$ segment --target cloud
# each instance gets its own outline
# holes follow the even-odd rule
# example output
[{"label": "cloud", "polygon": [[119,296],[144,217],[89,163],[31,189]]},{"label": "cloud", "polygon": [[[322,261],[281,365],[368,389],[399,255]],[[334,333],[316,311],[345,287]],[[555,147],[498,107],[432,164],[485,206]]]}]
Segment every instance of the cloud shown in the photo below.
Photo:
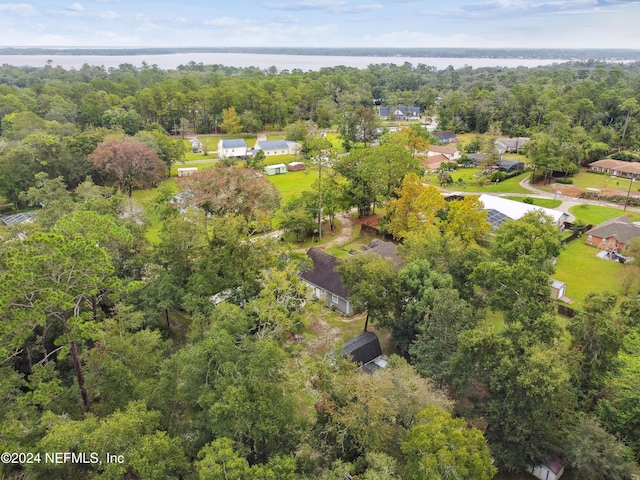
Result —
[{"label": "cloud", "polygon": [[262,4],[267,8],[281,10],[331,10],[347,4],[346,0],[298,0],[300,1],[275,3],[273,2],[267,2]]},{"label": "cloud", "polygon": [[290,2],[264,2],[263,6],[270,9],[279,10],[301,11],[316,10],[325,10],[334,13],[344,13],[348,14],[355,13],[360,13],[377,10],[384,7],[380,4],[363,4],[349,5],[346,0],[298,0]]},{"label": "cloud", "polygon": [[83,12],[84,10],[84,8],[80,3],[76,2],[69,5],[67,5],[66,9],[73,12]]},{"label": "cloud", "polygon": [[537,1],[517,0],[491,0],[462,6],[462,10],[472,15],[486,17],[500,15],[526,15],[563,14],[574,14],[602,12],[604,7],[619,5],[623,3],[634,3],[632,2],[623,2],[619,0],[541,0]]},{"label": "cloud", "polygon": [[209,26],[225,28],[239,28],[248,25],[246,21],[241,19],[229,17],[218,17],[220,18],[204,20],[202,25]]},{"label": "cloud", "polygon": [[0,12],[4,13],[13,14],[19,16],[29,17],[30,16],[35,16],[37,13],[35,9],[32,5],[28,4],[0,4]]}]

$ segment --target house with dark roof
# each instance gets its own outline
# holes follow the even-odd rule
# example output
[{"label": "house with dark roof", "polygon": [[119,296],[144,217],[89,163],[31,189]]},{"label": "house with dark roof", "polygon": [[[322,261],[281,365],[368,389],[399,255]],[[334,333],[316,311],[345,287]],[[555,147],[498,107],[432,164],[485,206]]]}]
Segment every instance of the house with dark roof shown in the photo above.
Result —
[{"label": "house with dark roof", "polygon": [[496,163],[500,172],[501,171],[509,173],[517,171],[519,172],[523,172],[525,167],[523,162],[520,162],[512,160],[501,160]]},{"label": "house with dark roof", "polygon": [[339,265],[339,259],[316,248],[310,248],[307,252],[307,256],[311,259],[313,266],[310,270],[303,271],[301,274],[302,279],[310,286],[315,297],[325,301],[327,306],[331,308],[339,311],[346,315],[351,315],[353,312],[353,307],[349,299],[349,295],[345,288],[341,277],[335,268]]},{"label": "house with dark roof", "polygon": [[398,120],[403,120],[420,119],[420,111],[419,107],[411,106],[399,105],[397,106],[383,106],[379,107],[379,114],[382,120],[388,120],[393,119]]},{"label": "house with dark roof", "polygon": [[393,263],[394,267],[399,268],[403,265],[403,259],[399,256],[396,243],[375,238],[366,247],[362,247],[362,251],[367,252],[372,252],[377,254],[384,259],[389,259]]},{"label": "house with dark roof", "polygon": [[247,147],[246,143],[244,139],[240,138],[241,139],[223,139],[219,140],[218,145],[218,158],[243,157],[247,156]]},{"label": "house with dark roof", "polygon": [[521,153],[522,148],[530,141],[530,137],[518,137],[516,138],[501,138],[496,140],[495,143],[496,148],[501,155],[508,152]]},{"label": "house with dark roof", "polygon": [[454,132],[450,131],[440,131],[438,132],[433,132],[432,134],[440,143],[445,144],[452,143],[456,143],[459,141],[458,140]]},{"label": "house with dark roof", "polygon": [[602,223],[591,229],[586,232],[586,244],[611,252],[620,252],[624,247],[628,243],[635,238],[640,237],[640,225],[634,223],[626,216],[621,216]]},{"label": "house with dark roof", "polygon": [[342,350],[342,356],[359,365],[365,372],[370,373],[378,369],[386,367],[386,361],[383,357],[379,340],[375,333],[368,331],[345,343]]}]

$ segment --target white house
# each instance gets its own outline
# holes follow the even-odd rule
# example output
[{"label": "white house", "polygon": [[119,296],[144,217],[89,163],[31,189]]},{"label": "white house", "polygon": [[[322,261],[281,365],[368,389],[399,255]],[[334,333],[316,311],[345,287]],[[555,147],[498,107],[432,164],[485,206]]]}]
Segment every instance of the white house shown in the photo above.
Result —
[{"label": "white house", "polygon": [[449,160],[454,162],[462,157],[462,152],[455,148],[447,147],[436,145],[430,145],[426,155],[429,157],[439,155],[444,155]]},{"label": "white house", "polygon": [[291,155],[298,154],[301,149],[301,145],[296,142],[291,142],[283,140],[261,140],[256,142],[255,146],[255,150],[262,150],[265,154],[265,156],[279,155],[283,155],[287,154]]},{"label": "white house", "polygon": [[241,139],[221,139],[218,143],[218,158],[239,157],[245,157],[247,154],[247,147],[246,143],[244,139],[240,138]]},{"label": "white house", "polygon": [[536,210],[541,211],[552,218],[559,228],[567,219],[569,214],[561,211],[537,206],[482,193],[478,199],[484,204],[484,210],[488,211],[487,221],[492,224],[492,228],[496,228],[509,219],[513,220],[517,220],[521,218],[530,211]]}]

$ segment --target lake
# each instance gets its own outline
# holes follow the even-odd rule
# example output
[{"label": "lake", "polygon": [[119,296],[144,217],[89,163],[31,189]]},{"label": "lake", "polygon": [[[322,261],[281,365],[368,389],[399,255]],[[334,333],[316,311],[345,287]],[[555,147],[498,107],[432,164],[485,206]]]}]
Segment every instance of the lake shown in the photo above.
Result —
[{"label": "lake", "polygon": [[174,69],[180,65],[185,65],[192,61],[196,63],[215,64],[237,67],[257,67],[264,70],[274,65],[279,71],[298,69],[305,71],[316,71],[322,68],[342,65],[362,69],[371,64],[381,64],[388,63],[401,65],[407,62],[414,65],[423,64],[441,70],[445,69],[450,65],[457,69],[466,66],[475,68],[500,66],[505,67],[533,67],[563,62],[556,59],[481,58],[410,57],[400,56],[385,57],[381,56],[343,56],[299,55],[245,53],[174,53],[172,54],[126,55],[0,55],[0,65],[44,67],[50,59],[54,67],[58,65],[66,69],[79,69],[85,64],[102,66],[106,68],[115,68],[124,63],[140,67],[143,62],[165,70]]}]

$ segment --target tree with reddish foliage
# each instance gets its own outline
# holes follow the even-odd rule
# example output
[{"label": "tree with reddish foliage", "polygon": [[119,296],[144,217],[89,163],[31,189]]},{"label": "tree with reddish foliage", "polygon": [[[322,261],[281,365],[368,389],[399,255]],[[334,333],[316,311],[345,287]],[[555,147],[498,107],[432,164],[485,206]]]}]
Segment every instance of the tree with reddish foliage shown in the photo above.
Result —
[{"label": "tree with reddish foliage", "polygon": [[98,145],[96,149],[87,158],[94,169],[103,171],[113,177],[114,184],[131,197],[133,188],[145,188],[155,185],[165,177],[166,165],[158,156],[156,152],[144,144],[135,140],[127,138],[120,138],[116,139],[108,139]]},{"label": "tree with reddish foliage", "polygon": [[252,169],[240,168],[218,164],[214,170],[199,172],[193,175],[179,178],[178,185],[181,191],[189,193],[183,197],[184,206],[198,206],[210,214],[220,216],[230,214],[240,215],[245,218],[247,222],[255,222],[260,225],[270,218],[271,213],[278,208],[281,197],[276,187],[263,176]]}]

